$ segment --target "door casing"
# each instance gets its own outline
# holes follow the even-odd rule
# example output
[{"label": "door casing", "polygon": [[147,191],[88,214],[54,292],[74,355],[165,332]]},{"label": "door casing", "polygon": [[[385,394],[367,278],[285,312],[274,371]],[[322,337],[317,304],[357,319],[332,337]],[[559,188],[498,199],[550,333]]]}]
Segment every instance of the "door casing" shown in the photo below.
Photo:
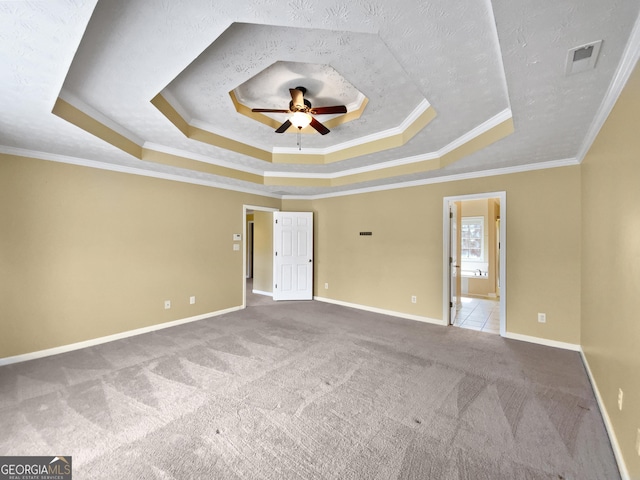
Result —
[{"label": "door casing", "polygon": [[457,206],[456,202],[449,202],[449,230],[450,234],[449,249],[449,293],[449,300],[450,304],[449,309],[449,322],[450,326],[454,323],[458,305],[458,297],[461,293],[457,291],[457,278],[460,272],[460,261],[458,257],[459,253],[459,246],[457,240],[458,235],[457,220]]},{"label": "door casing", "polygon": [[507,222],[507,204],[506,191],[501,191],[497,192],[493,192],[463,195],[443,197],[443,204],[443,318],[443,325],[449,324],[451,289],[451,282],[449,264],[450,236],[450,204],[454,202],[462,202],[470,200],[486,199],[491,198],[498,198],[500,202],[500,241],[499,264],[500,292],[499,305],[500,303],[500,335],[505,337],[506,333],[507,280],[506,269],[506,262],[507,240],[506,232]]}]

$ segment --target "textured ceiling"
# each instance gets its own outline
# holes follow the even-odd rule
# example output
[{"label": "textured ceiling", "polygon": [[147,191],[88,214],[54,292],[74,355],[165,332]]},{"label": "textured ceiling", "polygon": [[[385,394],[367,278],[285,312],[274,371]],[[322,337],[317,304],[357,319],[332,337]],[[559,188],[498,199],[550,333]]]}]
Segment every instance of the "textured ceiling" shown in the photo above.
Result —
[{"label": "textured ceiling", "polygon": [[[318,195],[504,169],[532,168],[580,161],[619,90],[625,67],[638,61],[638,0],[560,2],[548,0],[480,1],[476,2],[359,0],[349,3],[333,0],[251,1],[211,0],[0,1],[0,151],[275,195]],[[308,89],[306,97],[316,106],[347,104],[350,112],[363,104],[362,112],[338,122],[328,135],[304,134],[300,151],[294,134],[274,134],[274,128],[238,111],[230,92],[246,107],[286,108],[290,99],[288,89],[301,85]],[[564,73],[568,49],[603,39],[595,69],[568,76]],[[170,106],[161,111],[151,102],[159,96]],[[285,121],[286,115],[271,115],[275,122]],[[58,108],[61,101],[71,107]]]}]

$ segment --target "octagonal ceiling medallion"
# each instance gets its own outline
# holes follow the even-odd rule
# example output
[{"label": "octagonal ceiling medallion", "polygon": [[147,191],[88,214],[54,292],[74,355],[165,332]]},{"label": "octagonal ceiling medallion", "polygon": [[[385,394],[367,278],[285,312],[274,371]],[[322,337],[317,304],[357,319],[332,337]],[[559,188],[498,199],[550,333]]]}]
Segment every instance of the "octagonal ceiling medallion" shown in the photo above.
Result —
[{"label": "octagonal ceiling medallion", "polygon": [[[151,102],[187,137],[270,162],[307,164],[330,163],[402,145],[434,118],[436,113],[378,36],[373,34],[234,23],[157,95]],[[252,113],[251,108],[287,108],[290,98],[288,89],[304,85],[315,106],[347,104],[348,113],[321,121],[329,128],[340,126],[327,137],[305,139],[305,148],[300,152],[287,137],[272,133],[287,117]],[[385,66],[356,87],[348,80],[358,69],[377,64]],[[368,122],[346,126],[347,122],[358,119],[368,104],[367,90],[380,98],[376,105],[367,107]],[[225,90],[230,96],[232,105],[239,114],[264,125],[229,116],[228,99],[220,96]],[[400,92],[387,97],[381,93],[390,85],[399,84]],[[251,144],[236,139],[238,131],[250,132]],[[297,51],[318,62],[297,61]],[[230,75],[228,65],[232,61],[236,75]],[[314,133],[311,128],[304,133]]]}]

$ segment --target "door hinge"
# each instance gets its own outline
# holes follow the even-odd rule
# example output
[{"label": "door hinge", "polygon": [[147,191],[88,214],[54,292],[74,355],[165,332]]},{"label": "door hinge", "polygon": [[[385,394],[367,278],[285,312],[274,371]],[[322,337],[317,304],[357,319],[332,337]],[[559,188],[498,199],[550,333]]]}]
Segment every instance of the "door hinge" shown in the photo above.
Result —
[{"label": "door hinge", "polygon": [[275,223],[278,224],[278,220],[276,218]]},{"label": "door hinge", "polygon": [[453,308],[453,302],[450,302],[450,308]]},{"label": "door hinge", "polygon": [[277,250],[275,253],[275,256],[278,256]]},{"label": "door hinge", "polygon": [[277,284],[275,284],[275,288],[277,289]]},{"label": "door hinge", "polygon": [[450,216],[449,214],[451,220],[453,217],[453,213],[454,212],[450,211]]},{"label": "door hinge", "polygon": [[449,260],[450,265],[453,261],[453,259],[450,255]]}]

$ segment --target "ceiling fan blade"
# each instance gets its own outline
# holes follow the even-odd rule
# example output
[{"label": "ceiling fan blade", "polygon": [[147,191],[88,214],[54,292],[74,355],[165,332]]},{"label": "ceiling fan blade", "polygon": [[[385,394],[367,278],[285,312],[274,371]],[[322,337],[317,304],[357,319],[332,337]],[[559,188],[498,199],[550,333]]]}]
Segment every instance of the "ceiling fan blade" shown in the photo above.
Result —
[{"label": "ceiling fan blade", "polygon": [[347,113],[347,108],[343,104],[339,106],[332,106],[312,108],[310,111],[311,114],[340,114]]},{"label": "ceiling fan blade", "polygon": [[311,128],[312,127],[321,134],[325,135],[331,131],[321,123],[314,118],[312,117],[310,124]]},{"label": "ceiling fan blade", "polygon": [[287,129],[288,131],[289,127],[293,124],[288,120],[286,120],[279,128],[274,131],[277,133],[284,133]]},{"label": "ceiling fan blade", "polygon": [[291,95],[293,108],[294,107],[298,107],[303,108],[305,107],[304,100],[304,94],[301,90],[295,89],[289,89]]},{"label": "ceiling fan blade", "polygon": [[259,108],[255,108],[250,111],[255,112],[274,113],[290,113],[290,110],[274,109],[267,109]]}]

